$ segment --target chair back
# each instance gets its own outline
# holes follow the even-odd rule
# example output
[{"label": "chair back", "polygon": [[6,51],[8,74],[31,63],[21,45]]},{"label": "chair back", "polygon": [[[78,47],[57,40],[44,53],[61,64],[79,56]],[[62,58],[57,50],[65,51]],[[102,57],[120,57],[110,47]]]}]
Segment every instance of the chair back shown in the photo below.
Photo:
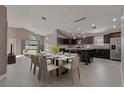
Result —
[{"label": "chair back", "polygon": [[70,68],[74,69],[79,67],[80,59],[80,57],[74,57],[72,60],[72,67]]},{"label": "chair back", "polygon": [[40,56],[40,60],[42,71],[47,72],[47,60],[45,58],[41,57]]},{"label": "chair back", "polygon": [[70,54],[71,53],[65,52],[64,55],[69,56]]},{"label": "chair back", "polygon": [[39,60],[40,62],[39,55],[35,55],[35,63],[38,67],[39,65]]},{"label": "chair back", "polygon": [[31,55],[31,59],[32,63],[35,63],[35,56],[33,55]]},{"label": "chair back", "polygon": [[78,56],[78,54],[76,53],[71,53],[72,56]]}]

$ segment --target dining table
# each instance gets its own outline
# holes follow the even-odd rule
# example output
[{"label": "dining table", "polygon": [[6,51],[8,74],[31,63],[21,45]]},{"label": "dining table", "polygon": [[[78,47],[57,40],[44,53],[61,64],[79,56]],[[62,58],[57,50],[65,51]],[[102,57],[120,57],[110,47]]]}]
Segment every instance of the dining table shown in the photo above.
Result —
[{"label": "dining table", "polygon": [[[65,63],[60,64],[60,62],[67,62],[68,64],[69,59],[71,59],[75,57],[76,56],[69,54],[71,55],[67,55],[56,53],[58,54],[48,53],[44,53],[42,54],[45,58],[50,59],[51,59],[53,64],[55,64],[56,66],[60,66]],[[58,77],[59,75],[59,69],[56,69],[57,75]],[[67,71],[67,70],[63,72],[61,73],[66,73]]]}]

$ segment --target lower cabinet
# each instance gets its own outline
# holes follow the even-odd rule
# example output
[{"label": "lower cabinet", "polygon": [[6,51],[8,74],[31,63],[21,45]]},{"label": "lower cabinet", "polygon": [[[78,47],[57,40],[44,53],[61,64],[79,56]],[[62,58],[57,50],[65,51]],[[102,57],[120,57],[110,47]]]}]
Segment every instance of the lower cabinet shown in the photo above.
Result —
[{"label": "lower cabinet", "polygon": [[[110,59],[110,49],[95,49],[93,50],[71,50],[70,52],[72,53],[77,53],[80,57],[80,61],[83,62],[87,62],[85,61],[89,62],[92,62],[93,58],[93,57],[97,58]],[[69,52],[69,51],[70,50],[67,50],[63,48],[63,50],[61,47],[61,50],[65,52]]]},{"label": "lower cabinet", "polygon": [[110,59],[110,49],[95,49],[94,52],[94,57],[99,58]]}]

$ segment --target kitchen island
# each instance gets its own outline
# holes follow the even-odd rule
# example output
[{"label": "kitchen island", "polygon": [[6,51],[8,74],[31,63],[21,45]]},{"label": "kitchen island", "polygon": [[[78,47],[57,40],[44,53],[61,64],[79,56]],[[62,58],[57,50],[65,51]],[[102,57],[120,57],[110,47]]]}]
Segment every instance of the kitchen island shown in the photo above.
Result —
[{"label": "kitchen island", "polygon": [[85,48],[87,47],[83,48],[64,48],[64,50],[65,52],[76,53],[78,54],[80,58],[80,62],[85,62],[85,65],[87,65],[92,62],[93,62],[93,57],[98,58],[106,59],[110,59],[110,49],[109,45],[105,46],[97,46],[91,47]]},{"label": "kitchen island", "polygon": [[68,51],[72,53],[76,53],[80,56],[80,60],[81,62],[85,62],[85,65],[87,65],[93,61],[93,56],[94,48],[67,48],[66,51]]}]

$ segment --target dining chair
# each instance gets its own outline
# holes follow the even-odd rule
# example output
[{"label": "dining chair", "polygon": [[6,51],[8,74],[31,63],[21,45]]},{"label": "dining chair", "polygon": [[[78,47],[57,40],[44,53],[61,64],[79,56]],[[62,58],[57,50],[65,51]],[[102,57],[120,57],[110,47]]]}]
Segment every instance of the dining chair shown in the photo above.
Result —
[{"label": "dining chair", "polygon": [[73,83],[73,72],[76,68],[78,72],[78,77],[80,80],[80,73],[79,64],[80,62],[79,59],[80,61],[79,57],[73,57],[72,60],[72,62],[61,66],[69,70],[71,70],[72,80],[72,85]]},{"label": "dining chair", "polygon": [[42,62],[41,58],[45,58],[47,62],[47,66],[48,65],[52,64],[52,62],[51,58],[47,58],[43,56],[45,55],[41,54],[38,56],[40,57],[39,62],[39,67],[38,76],[38,80],[42,79],[41,78],[42,68],[42,63],[41,60]]},{"label": "dining chair", "polygon": [[68,52],[64,52],[64,55],[69,56],[71,54]]},{"label": "dining chair", "polygon": [[37,66],[39,69],[39,64],[40,58],[39,60],[39,55],[35,54],[37,55],[34,55],[34,65],[33,74],[35,75],[36,70]]},{"label": "dining chair", "polygon": [[[79,55],[76,53],[70,53],[71,56],[73,56],[77,57]],[[68,60],[69,64],[70,63],[74,61],[71,59]]]},{"label": "dining chair", "polygon": [[[59,69],[59,66],[58,66],[51,64],[47,65],[47,59],[46,59],[42,57],[40,57],[40,62],[41,72],[40,70],[39,75],[41,75],[42,71],[44,74],[44,84],[46,87],[47,79],[48,72],[50,72],[54,70]],[[39,77],[40,77],[40,76],[39,76]]]},{"label": "dining chair", "polygon": [[78,56],[78,54],[76,53],[72,53],[69,55],[74,56]]},{"label": "dining chair", "polygon": [[32,70],[32,67],[35,62],[35,56],[33,55],[31,55],[31,60],[30,71]]},{"label": "dining chair", "polygon": [[47,65],[52,64],[52,60],[50,56],[45,56],[44,54],[40,54],[40,57],[48,59],[47,60]]}]

